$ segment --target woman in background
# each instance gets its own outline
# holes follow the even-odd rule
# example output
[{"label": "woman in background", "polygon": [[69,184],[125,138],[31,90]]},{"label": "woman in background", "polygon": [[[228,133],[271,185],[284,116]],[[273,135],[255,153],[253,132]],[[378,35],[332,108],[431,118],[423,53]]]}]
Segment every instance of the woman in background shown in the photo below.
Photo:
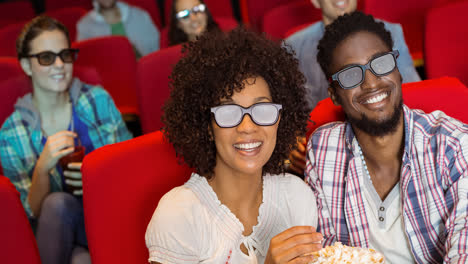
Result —
[{"label": "woman in background", "polygon": [[4,174],[10,179],[20,193],[23,206],[35,232],[42,263],[52,264],[77,263],[90,263],[84,224],[82,197],[81,162],[72,163],[63,168],[57,164],[59,160],[73,152],[77,144],[83,146],[87,153],[104,145],[123,141],[131,137],[112,99],[104,89],[86,84],[73,77],[73,64],[79,51],[71,48],[67,29],[59,22],[46,16],[38,16],[25,26],[17,40],[17,52],[21,67],[31,80],[33,91],[18,100],[14,111],[5,122],[0,131],[0,156]]},{"label": "woman in background", "polygon": [[219,30],[218,24],[214,21],[212,16],[205,4],[203,0],[173,0],[172,3],[170,16],[169,35],[169,46],[175,45],[189,41],[194,41],[196,37],[207,31]]},{"label": "woman in background", "polygon": [[175,67],[171,76],[173,89],[169,100],[164,107],[164,132],[179,156],[196,171],[184,185],[173,189],[162,197],[146,231],[146,241],[151,263],[286,263],[294,259],[299,263],[307,263],[314,258],[306,254],[321,249],[321,234],[315,232],[317,217],[315,197],[310,188],[298,177],[284,173],[284,161],[296,141],[295,137],[305,132],[308,113],[304,99],[304,76],[298,71],[297,59],[278,43],[240,28],[228,33],[217,31],[204,34],[195,42],[186,43],[185,55]]}]

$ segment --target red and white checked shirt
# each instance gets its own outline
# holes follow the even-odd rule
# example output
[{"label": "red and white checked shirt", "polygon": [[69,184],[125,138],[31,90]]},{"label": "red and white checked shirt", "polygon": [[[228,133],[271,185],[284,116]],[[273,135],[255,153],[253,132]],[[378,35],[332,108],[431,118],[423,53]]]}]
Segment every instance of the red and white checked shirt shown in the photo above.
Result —
[{"label": "red and white checked shirt", "polygon": [[[464,263],[468,261],[468,125],[447,116],[439,111],[428,114],[404,106],[405,144],[401,170],[400,189],[404,227],[416,263]],[[313,133],[308,142],[308,158],[306,170],[306,180],[316,194],[318,211],[318,231],[324,235],[324,244],[329,245],[339,241],[351,246],[368,247],[370,231],[363,200],[363,174],[362,163],[357,146],[357,140],[349,123],[336,122],[322,126]]]}]

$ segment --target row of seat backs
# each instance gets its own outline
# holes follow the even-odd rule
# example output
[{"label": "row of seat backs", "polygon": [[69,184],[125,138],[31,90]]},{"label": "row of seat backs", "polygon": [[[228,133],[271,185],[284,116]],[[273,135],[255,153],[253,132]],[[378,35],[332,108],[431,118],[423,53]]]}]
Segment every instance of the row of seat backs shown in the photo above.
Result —
[{"label": "row of seat backs", "polygon": [[[133,48],[127,38],[120,36],[109,36],[90,39],[72,43],[72,47],[80,49],[77,61],[74,64],[76,68],[94,68],[101,81],[97,83],[94,81],[90,84],[101,84],[111,95],[119,110],[125,115],[138,115],[141,110],[143,120],[155,120],[149,117],[156,111],[159,115],[161,105],[169,93],[168,89],[169,75],[172,70],[172,66],[176,64],[180,56],[181,45],[157,51],[140,59],[138,65],[135,56]],[[8,97],[7,102],[0,110],[0,124],[4,121],[5,110],[7,116],[11,113],[12,105],[18,96],[31,90],[26,76],[22,71],[16,58],[2,58],[0,52],[0,67],[6,70],[0,72],[0,93]],[[237,24],[232,19],[226,18],[216,19],[223,30],[232,30]],[[158,119],[157,123],[143,122],[144,132],[154,131],[162,127]],[[6,79],[16,79],[24,81],[14,83],[19,86],[12,90],[12,82],[2,82]],[[20,30],[18,27],[16,31],[12,31],[10,35],[18,35]],[[154,100],[159,101],[155,108]],[[137,75],[141,78],[137,82]]]},{"label": "row of seat backs", "polygon": [[[24,20],[17,21],[14,23],[10,23],[1,27],[0,25],[0,39],[2,40],[0,43],[0,56],[16,56],[16,40],[21,32],[24,26],[30,19],[26,19]],[[76,25],[80,18],[85,15],[87,11],[85,9],[78,7],[71,7],[58,10],[54,10],[46,13],[45,14],[63,23],[68,30],[71,42],[74,42],[77,34]]]},{"label": "row of seat backs", "polygon": [[[21,0],[2,3],[0,3],[0,28],[6,24],[22,22],[30,20],[36,15],[33,6],[30,1]],[[165,26],[169,25],[170,11],[172,0],[168,0],[164,1],[164,22],[161,16],[162,14],[156,0],[122,0],[129,4],[140,8],[148,12],[156,26],[161,30],[165,24]],[[62,9],[66,9],[74,7],[83,9],[87,11],[93,8],[92,0],[45,0],[45,9],[47,13],[56,11]],[[206,0],[205,2],[214,17],[224,17],[234,19],[233,10],[230,0]]]},{"label": "row of seat backs", "polygon": [[[424,61],[424,47],[425,31],[427,41],[427,32],[442,32],[448,34],[445,30],[447,25],[445,16],[432,23],[439,23],[437,28],[429,28],[426,21],[426,16],[431,9],[437,8],[459,2],[462,0],[414,0],[410,1],[402,0],[392,1],[370,0],[362,0],[358,2],[358,9],[375,17],[384,20],[395,23],[400,23],[403,27],[405,39],[415,63],[419,66],[423,65]],[[322,19],[321,10],[315,8],[312,4],[310,0],[296,0],[292,2],[284,0],[277,0],[273,1],[247,1],[247,5],[250,7],[249,12],[256,14],[250,19],[253,27],[263,31],[275,38],[282,39],[307,26]],[[452,9],[450,14],[454,15],[462,19],[464,9]],[[459,32],[457,35],[466,35]],[[449,21],[453,21],[449,15]]]},{"label": "row of seat backs", "polygon": [[[85,223],[92,260],[94,264],[107,263],[145,263],[148,258],[148,252],[145,246],[144,234],[148,223],[155,209],[160,198],[169,190],[184,183],[193,170],[178,161],[172,146],[164,137],[161,131],[156,131],[128,141],[103,147],[86,156],[82,167],[84,190]],[[462,107],[468,100],[468,90],[458,79],[445,77],[440,79],[404,84],[402,89],[405,102],[408,106],[429,112],[440,109],[464,122],[468,122],[468,113]],[[315,122],[308,125],[311,131],[323,123],[345,119],[341,108],[334,106],[329,99],[325,99],[311,112],[311,119]]]},{"label": "row of seat backs", "polygon": [[[0,27],[12,23],[23,23],[32,19],[36,14],[30,0],[19,0],[4,3],[0,3]],[[55,13],[62,9],[77,8],[85,10],[85,13],[93,8],[92,0],[45,0],[45,10],[47,15],[49,12]],[[159,28],[163,27],[158,6],[154,0],[125,0],[123,1],[147,11],[151,17],[154,24]]]},{"label": "row of seat backs", "polygon": [[[56,19],[64,24],[69,31],[69,35],[72,43],[76,41],[77,32],[76,25],[81,17],[85,15],[87,11],[85,9],[78,7],[71,7],[47,12],[45,14]],[[0,39],[4,40],[0,44],[0,56],[16,56],[16,40],[24,26],[29,21],[22,21],[22,22],[10,24],[0,28]],[[223,31],[228,31],[236,27],[238,24],[236,20],[230,17],[214,17],[215,20]],[[169,45],[168,32],[170,27],[166,26],[160,30],[160,49],[167,48]]]}]

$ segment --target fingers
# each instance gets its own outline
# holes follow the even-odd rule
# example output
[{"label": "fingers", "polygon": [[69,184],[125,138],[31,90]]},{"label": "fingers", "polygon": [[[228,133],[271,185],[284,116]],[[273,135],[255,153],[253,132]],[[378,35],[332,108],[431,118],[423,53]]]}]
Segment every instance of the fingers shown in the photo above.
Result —
[{"label": "fingers", "polygon": [[308,264],[313,262],[317,260],[317,257],[312,255],[307,255],[309,256],[301,256],[296,258],[289,262],[287,263],[296,264]]},{"label": "fingers", "polygon": [[65,179],[65,183],[70,186],[77,187],[82,187],[82,182],[81,180]]},{"label": "fingers", "polygon": [[298,138],[297,143],[297,150],[301,153],[305,153],[306,151],[306,141],[305,137],[300,137],[302,138]]},{"label": "fingers", "polygon": [[60,149],[71,146],[74,146],[74,138],[76,137],[76,133],[69,131],[61,131],[47,138],[47,146],[48,144],[51,149]]},{"label": "fingers", "polygon": [[[309,263],[306,261],[312,261],[314,257],[309,254],[319,250],[322,248],[321,241],[323,237],[320,233],[310,232],[311,229],[309,227],[309,232],[301,233],[303,230],[300,229],[296,230],[289,230],[289,232],[284,232],[280,234],[279,238],[287,238],[282,241],[273,241],[279,237],[273,238],[270,244],[271,251],[276,263]],[[292,234],[295,233],[295,236],[287,237]]]},{"label": "fingers", "polygon": [[306,137],[302,137],[300,138],[299,138],[298,142],[302,143],[302,145],[306,146],[307,142],[307,138]]},{"label": "fingers", "polygon": [[48,138],[52,138],[67,137],[75,138],[77,135],[76,133],[71,131],[65,130],[61,131],[60,131],[53,135],[48,137]]},{"label": "fingers", "polygon": [[74,146],[73,146],[66,148],[59,151],[53,154],[53,158],[56,158],[57,160],[73,152],[74,150]]},{"label": "fingers", "polygon": [[296,174],[299,175],[303,175],[306,167],[306,158],[305,154],[303,154],[297,151],[298,150],[294,150],[290,153],[289,157],[290,163],[288,169],[288,170],[292,171]]},{"label": "fingers", "polygon": [[274,237],[273,240],[283,241],[298,235],[305,234],[311,234],[316,232],[316,228],[312,226],[294,226],[282,232]]},{"label": "fingers", "polygon": [[304,172],[305,168],[300,168],[295,165],[296,164],[290,163],[288,169],[288,170],[293,172],[294,174],[299,175],[304,175]]},{"label": "fingers", "polygon": [[64,172],[64,176],[66,176],[68,178],[79,180],[81,181],[82,177],[82,173],[79,171],[75,171],[65,170]]},{"label": "fingers", "polygon": [[300,162],[306,162],[306,156],[305,152],[301,152],[297,150],[294,150],[290,152],[290,159],[293,160]]},{"label": "fingers", "polygon": [[73,195],[80,196],[84,195],[83,194],[83,190],[81,189],[73,191]]},{"label": "fingers", "polygon": [[69,169],[76,170],[81,170],[82,162],[70,162],[72,163],[68,163],[67,166]]}]

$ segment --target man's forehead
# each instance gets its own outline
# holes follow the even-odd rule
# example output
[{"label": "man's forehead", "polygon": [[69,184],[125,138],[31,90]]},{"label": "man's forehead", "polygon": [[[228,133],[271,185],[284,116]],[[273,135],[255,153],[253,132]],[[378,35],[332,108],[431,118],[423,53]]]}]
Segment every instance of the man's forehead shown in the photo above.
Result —
[{"label": "man's forehead", "polygon": [[349,64],[364,64],[377,55],[387,52],[392,51],[387,45],[377,34],[366,31],[360,31],[352,34],[347,37],[341,41],[333,51],[331,63],[332,69],[338,67],[343,67]]}]

